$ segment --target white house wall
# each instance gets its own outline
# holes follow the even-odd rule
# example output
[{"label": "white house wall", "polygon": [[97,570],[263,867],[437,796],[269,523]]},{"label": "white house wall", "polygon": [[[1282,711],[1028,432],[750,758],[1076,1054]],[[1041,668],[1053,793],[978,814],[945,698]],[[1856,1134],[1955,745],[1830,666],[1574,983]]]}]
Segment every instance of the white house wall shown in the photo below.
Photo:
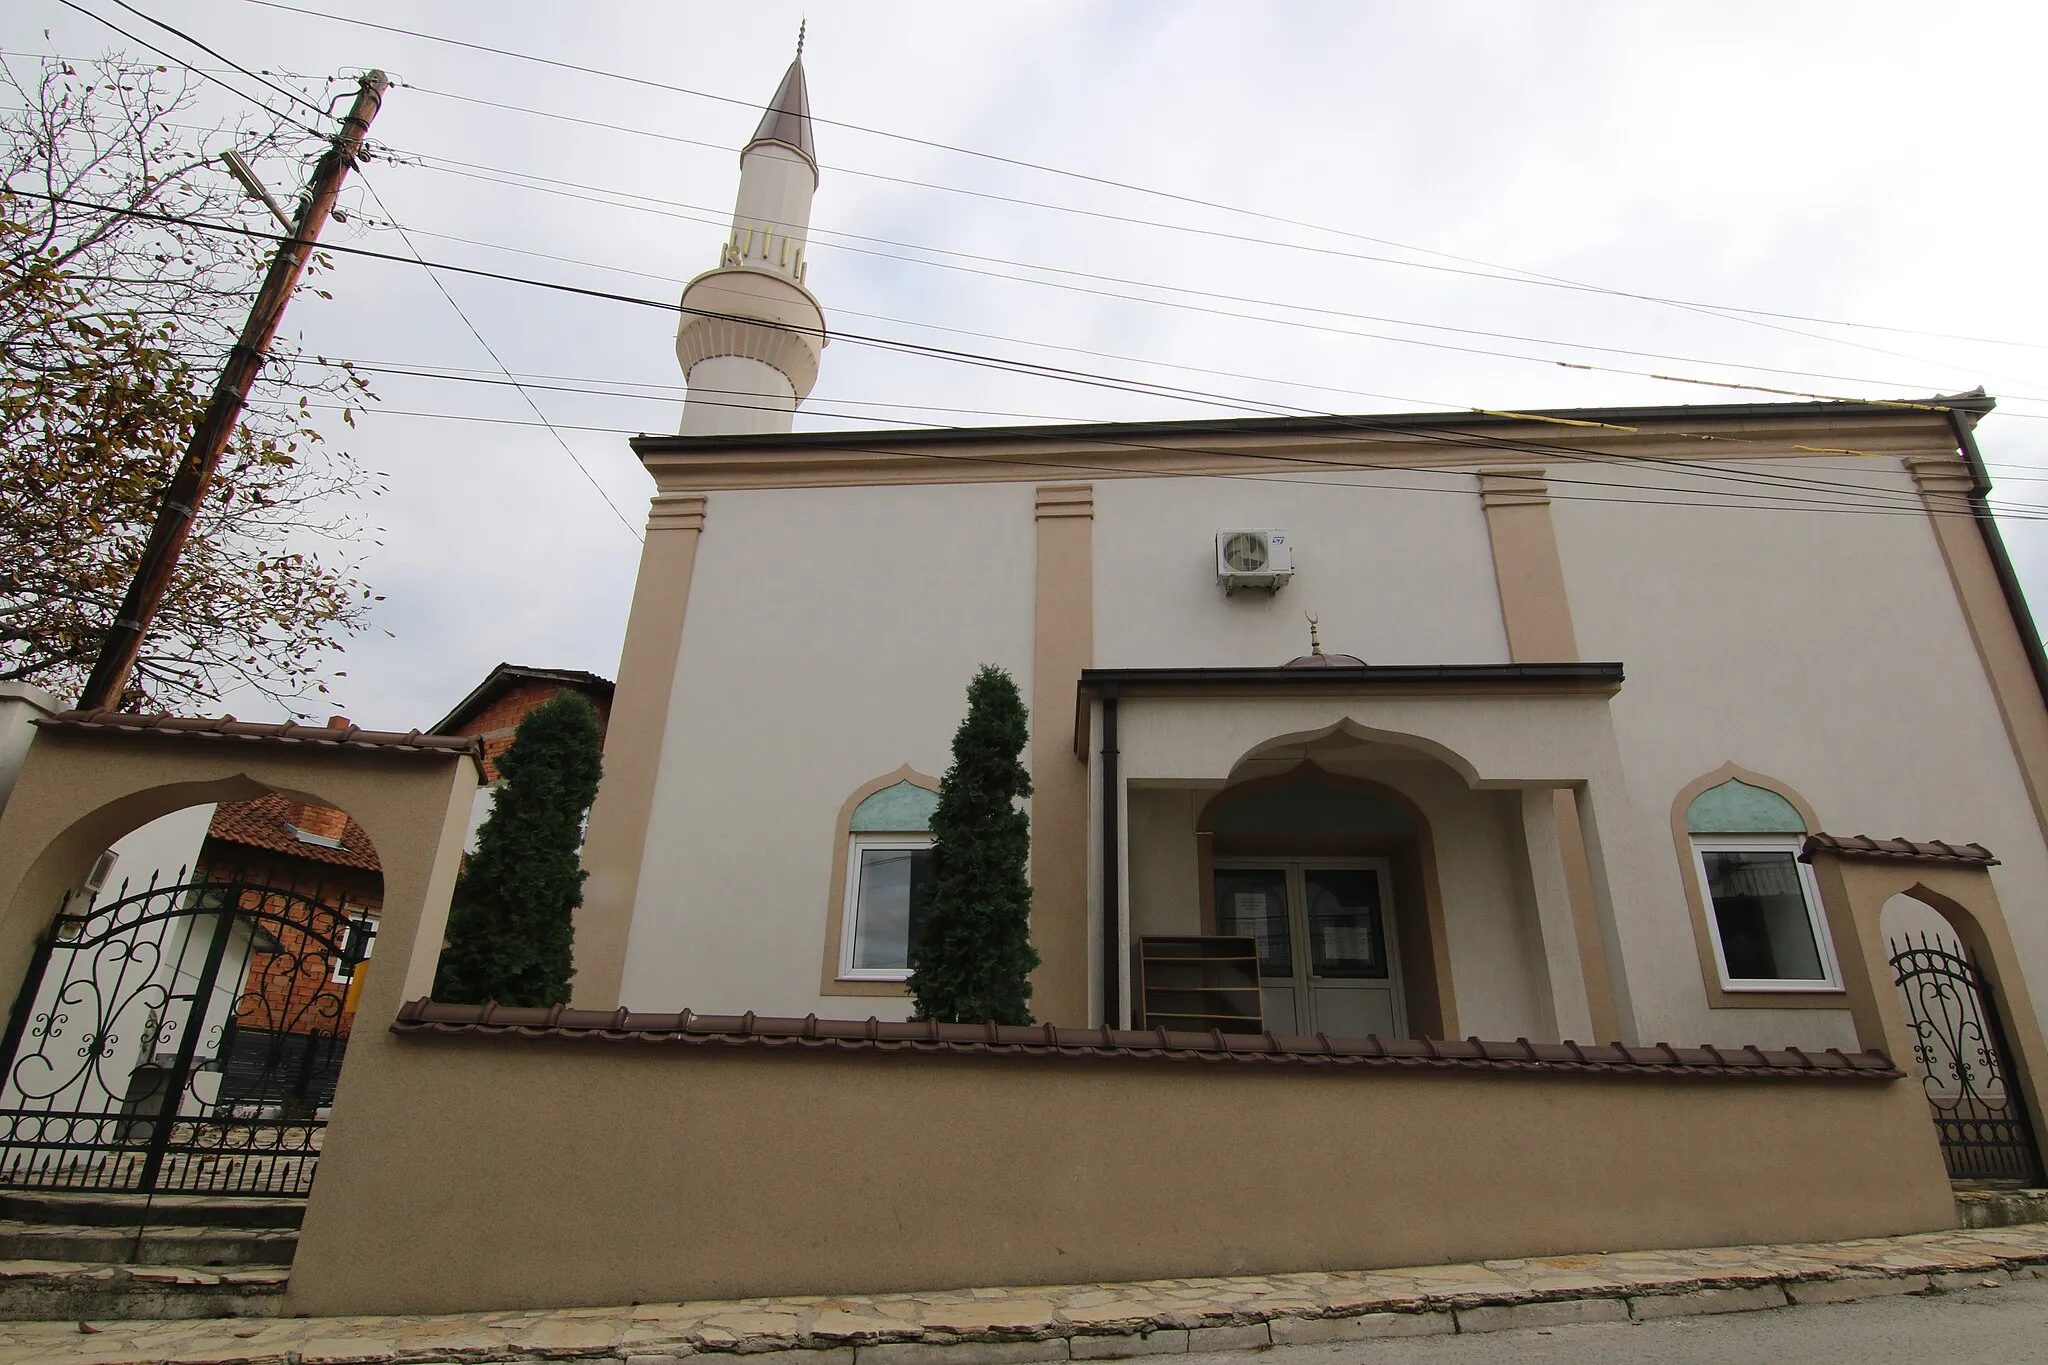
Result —
[{"label": "white house wall", "polygon": [[[1484,521],[1472,476],[1453,471],[1352,473],[1310,469],[1282,461],[1275,464],[1273,479],[1292,474],[1315,483],[1213,478],[1109,479],[1095,483],[1095,654],[1097,667],[1273,666],[1309,652],[1306,612],[1318,616],[1323,647],[1377,663],[1498,663],[1508,658]],[[1248,590],[1226,598],[1215,580],[1215,533],[1240,529],[1283,529],[1293,538],[1295,576],[1277,595]]]},{"label": "white house wall", "polygon": [[[2048,965],[2048,924],[2037,911],[2048,888],[2048,864],[2019,771],[1934,535],[1909,478],[1894,461],[1806,459],[1785,468],[1805,478],[1863,481],[1899,494],[1900,515],[1610,504],[1553,495],[1552,515],[1582,657],[1624,661],[1628,678],[1610,708],[1633,799],[1625,836],[1656,864],[1644,903],[1617,919],[1642,1038],[1738,1044],[1766,1040],[1809,1047],[1855,1045],[1846,1012],[1708,1008],[1670,827],[1672,801],[1686,784],[1731,762],[1784,782],[1806,798],[1829,833],[1981,841],[2005,861],[1993,873],[2021,953],[2037,972]],[[1657,470],[1606,467],[1600,477],[1652,487],[1670,481]]]},{"label": "white house wall", "polygon": [[819,983],[838,811],[857,787],[906,765],[932,777],[944,773],[969,681],[980,664],[1000,664],[1030,696],[1033,640],[1034,491],[1027,483],[718,493],[712,501],[698,552],[628,952],[623,998],[633,1009],[789,1012],[903,1018],[908,1001],[892,998],[824,998]]},{"label": "white house wall", "polygon": [[[1389,735],[1429,734],[1464,779],[1503,789],[1501,816],[1437,831],[1459,1014],[1467,1032],[1525,1033],[1549,1010],[1511,787],[1588,783],[1585,815],[1625,1033],[1643,1041],[1852,1047],[1845,1009],[1709,1007],[1670,819],[1680,789],[1731,762],[1790,785],[1832,833],[1982,841],[2004,861],[1994,872],[2023,959],[2048,971],[2048,854],[1917,488],[1897,459],[1803,457],[1728,465],[1744,482],[1728,485],[1663,464],[1557,462],[1548,472],[1554,528],[1580,659],[1621,661],[1627,680],[1610,698],[1417,698],[1126,702],[1121,710],[1132,884],[1126,903],[1138,934],[1177,917],[1194,893],[1191,812],[1258,745],[1347,716]],[[983,662],[1003,664],[1030,695],[1034,632],[1034,484],[1022,481],[713,491],[696,561],[634,909],[623,996],[632,1008],[902,1016],[900,998],[823,996],[819,982],[840,806],[861,785],[903,767],[941,775],[969,676]],[[1270,666],[1307,651],[1306,612],[1318,616],[1323,646],[1380,663],[1500,663],[1510,658],[1478,478],[1458,471],[1312,471],[1293,484],[1273,476],[1097,478],[1093,487],[1093,657],[1096,667]],[[1224,596],[1214,580],[1214,533],[1254,527],[1292,533],[1297,575],[1280,594]],[[1756,505],[1760,476],[1861,483],[1896,497],[1892,511],[1782,510]],[[1792,488],[1785,495],[1839,503],[1829,490]],[[1482,922],[1481,906],[1516,908],[1501,923]],[[1095,866],[1099,793],[1086,837]],[[1099,914],[1099,873],[1090,873],[1090,915]]]}]

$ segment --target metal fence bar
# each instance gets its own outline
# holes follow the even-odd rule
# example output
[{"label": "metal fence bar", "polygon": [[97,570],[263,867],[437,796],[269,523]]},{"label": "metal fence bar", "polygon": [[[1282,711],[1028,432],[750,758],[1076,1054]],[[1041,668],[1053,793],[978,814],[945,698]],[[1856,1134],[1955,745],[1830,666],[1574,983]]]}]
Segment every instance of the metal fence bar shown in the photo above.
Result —
[{"label": "metal fence bar", "polygon": [[2039,1182],[2042,1170],[2037,1142],[2018,1086],[2014,1083],[1998,1010],[1989,984],[1973,960],[1924,933],[1890,940],[1892,969],[1906,1004],[1923,1085],[1951,1179]]},{"label": "metal fence bar", "polygon": [[212,882],[182,879],[83,907],[68,901],[42,940],[0,1044],[0,1187],[139,1193],[206,1193],[302,1197],[310,1191],[351,1019],[345,1010],[348,984],[367,940],[345,906],[305,892],[244,880]]}]

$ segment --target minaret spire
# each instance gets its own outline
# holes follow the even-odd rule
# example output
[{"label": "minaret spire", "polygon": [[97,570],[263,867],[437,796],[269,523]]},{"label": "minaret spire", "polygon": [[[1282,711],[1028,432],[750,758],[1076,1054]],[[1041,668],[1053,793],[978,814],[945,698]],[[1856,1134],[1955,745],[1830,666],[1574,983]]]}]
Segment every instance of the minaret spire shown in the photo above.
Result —
[{"label": "minaret spire", "polygon": [[689,386],[681,431],[685,436],[791,431],[794,410],[814,385],[826,336],[822,311],[806,286],[808,222],[818,174],[802,55],[807,19],[799,28],[797,52],[741,154],[741,177],[732,228],[716,267],[693,280],[683,294],[684,315],[675,346]]}]

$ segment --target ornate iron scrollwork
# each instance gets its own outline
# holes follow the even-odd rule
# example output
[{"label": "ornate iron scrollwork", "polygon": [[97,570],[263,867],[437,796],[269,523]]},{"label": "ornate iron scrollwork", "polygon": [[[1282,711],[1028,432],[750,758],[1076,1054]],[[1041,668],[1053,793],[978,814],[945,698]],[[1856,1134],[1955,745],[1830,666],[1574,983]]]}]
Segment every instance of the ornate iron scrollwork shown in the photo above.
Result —
[{"label": "ornate iron scrollwork", "polygon": [[177,886],[156,885],[57,919],[41,945],[5,1040],[6,1070],[0,1073],[0,1186],[300,1197],[309,1192],[352,1018],[347,991],[374,931],[364,917],[300,891],[243,881],[206,882],[181,880]]},{"label": "ornate iron scrollwork", "polygon": [[2041,1175],[2040,1159],[2025,1106],[2011,1072],[1995,1000],[1975,962],[1924,933],[1890,941],[1892,967],[1906,1003],[1923,1084],[1951,1179],[2038,1181]]}]

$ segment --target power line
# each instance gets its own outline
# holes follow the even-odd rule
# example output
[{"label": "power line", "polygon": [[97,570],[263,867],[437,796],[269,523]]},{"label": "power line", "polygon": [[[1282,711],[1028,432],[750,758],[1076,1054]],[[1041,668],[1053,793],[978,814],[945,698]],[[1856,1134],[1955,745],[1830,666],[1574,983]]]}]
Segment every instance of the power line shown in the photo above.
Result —
[{"label": "power line", "polygon": [[[1446,268],[1401,259],[1114,213],[877,172],[835,163],[820,163],[821,168],[835,173],[1001,203],[1291,251],[1330,255],[1372,263],[1427,270]],[[1621,293],[1621,297],[1691,308],[1720,318],[1733,312],[1775,319],[2005,347],[2048,350],[2048,343],[1994,338],[1716,304],[1700,304],[1645,294],[1630,294],[1504,266],[1517,275],[1505,276],[1469,271],[1447,272],[1525,284],[1541,284],[1596,293]],[[406,88],[420,94],[563,122],[729,153],[741,150],[726,144],[472,96],[406,82]],[[1830,343],[1854,345],[1840,339],[1795,332],[1791,333]],[[1470,260],[1445,253],[1429,252],[1457,260]],[[1861,346],[1890,356],[1898,353]],[[1428,248],[1406,247],[1410,250],[1428,252]]]},{"label": "power line", "polygon": [[[1289,405],[1272,404],[1260,405],[1249,400],[1233,399],[1232,403],[1241,409],[1248,410],[1265,410],[1269,411],[1290,409],[1295,412],[1304,413],[1314,411]],[[539,255],[549,259],[554,259],[601,269],[616,269],[591,262],[579,261],[574,258],[549,256],[545,253],[528,253],[515,248],[506,248],[493,243],[474,243],[491,248],[508,250],[523,254]],[[1685,433],[1689,435],[1695,435],[1704,440],[1731,441],[1747,444],[1752,442],[1744,442],[1740,439],[1718,434],[1696,433]],[[1101,352],[1086,352],[1089,354],[1127,361],[1131,363],[1144,364],[1165,363],[1150,361],[1134,357],[1109,355]],[[859,316],[876,317],[880,320],[900,323],[905,325],[918,326],[926,325],[908,320],[869,314],[855,314]],[[1396,395],[1366,394],[1364,396],[1389,398],[1395,401],[1413,403],[1423,401],[1411,399]],[[665,277],[639,271],[622,271],[620,272],[677,282],[671,277]],[[1826,481],[1799,480],[1794,477],[1786,477],[1779,481],[1790,483],[1804,483],[1813,485]],[[1857,451],[1842,451],[1840,452],[1815,452],[1826,453],[1863,454]],[[1681,382],[1700,382],[1720,384],[1723,381],[1699,381],[1685,380]],[[1456,410],[1472,411],[1472,408],[1460,409],[1447,405],[1440,405]],[[1258,376],[1240,376],[1260,382]],[[1205,393],[1198,396],[1205,399],[1215,396]],[[1335,392],[1363,392],[1357,391],[1331,389]],[[1043,343],[1023,342],[1016,344],[1038,345]],[[1178,390],[1183,394],[1189,394],[1196,391]],[[450,240],[469,241],[472,239],[453,238]],[[995,338],[1016,342],[1015,338]],[[1839,488],[1840,484],[1828,484],[1827,486]],[[1783,393],[1782,389],[1765,391]],[[1739,385],[1727,385],[1731,387],[1752,387]],[[928,408],[926,410],[937,411],[942,409]],[[1755,476],[1760,480],[1769,476]],[[1080,349],[1060,347],[1055,349]],[[1289,382],[1287,381],[1264,381],[1268,382]],[[1199,368],[1197,367],[1176,367],[1180,368]]]},{"label": "power line", "polygon": [[327,110],[295,92],[245,67],[182,30],[137,8],[126,0],[114,0],[122,9],[196,47],[242,74],[310,110],[315,116],[324,118],[330,116]]},{"label": "power line", "polygon": [[[1157,477],[1223,480],[1384,492],[1438,493],[1470,498],[1470,488],[1369,482],[1365,475],[1386,472],[1468,479],[1471,471],[1439,467],[1388,465],[1360,466],[1285,456],[1260,456],[1272,460],[1339,467],[1362,477],[1342,480],[1279,474],[1232,474],[1168,469],[1150,472]],[[1841,506],[1761,495],[1763,501],[1738,501],[1709,492],[1651,485],[1646,490],[1666,493],[1701,492],[1700,499],[1610,496],[1553,490],[1553,500],[1735,511],[1782,511],[1820,514],[1925,517],[1925,507]],[[834,447],[847,453],[882,455],[962,464],[1114,476],[1129,475],[1127,467],[1047,459],[968,455],[841,444]],[[630,428],[543,422],[526,419],[378,407],[352,409],[366,414],[532,428],[548,427],[629,436],[648,435]],[[1181,455],[1241,455],[1245,453],[1221,448],[1163,444],[1061,433],[1083,443],[1110,448],[1158,451]],[[1993,509],[2016,521],[2048,520],[2048,508]],[[759,404],[713,402],[709,405],[759,411]],[[313,409],[342,410],[345,404],[308,403]],[[1548,484],[1582,482],[1550,475]],[[973,431],[978,429],[936,426],[937,431]],[[1638,485],[1602,484],[1614,488],[1632,488]],[[298,406],[267,399],[274,406]]]},{"label": "power line", "polygon": [[[134,62],[133,65],[160,66],[202,75],[219,75],[234,72],[278,77],[290,80],[319,80],[331,84],[335,78],[318,78],[304,73],[260,69],[256,74],[238,66],[225,66],[217,68],[205,68],[164,56],[158,62]],[[106,56],[83,57],[0,48],[0,58],[15,57],[57,62],[74,66],[89,66],[108,61]]]},{"label": "power line", "polygon": [[[1908,382],[1680,355],[1464,327],[1209,291],[898,241],[808,225],[810,235],[841,238],[1086,279],[1296,311],[1524,343],[1837,382],[1896,388],[1916,387]],[[1013,282],[1269,325],[1296,327],[1335,335],[1549,365],[1565,363],[1554,357],[1535,356],[1246,313],[1080,285],[1002,273],[946,261],[928,260],[821,240],[814,244],[842,251]],[[658,205],[716,216],[712,207],[424,154],[403,153],[422,169],[587,202],[717,226],[722,218],[694,218],[646,206]],[[1616,367],[1582,365],[1587,368],[1636,377],[1662,378]],[[597,199],[570,191],[581,190],[611,198]],[[2048,395],[2014,395],[2047,402]],[[633,198],[644,203],[618,202]]]},{"label": "power line", "polygon": [[[1118,353],[834,306],[834,314],[1003,343],[1268,385],[1403,403],[1411,407],[1458,412],[1478,411],[1472,407],[1437,400],[1195,365],[1149,357],[1134,357]],[[677,285],[688,283],[684,277],[525,248],[410,226],[407,230],[417,236]],[[1997,416],[2048,421],[2048,413],[2031,413],[2002,408]],[[1719,433],[1684,433],[1705,440],[1746,443],[1743,439]],[[2000,400],[2043,402],[2047,400],[2005,393]],[[357,216],[371,227],[390,225]],[[928,405],[907,405],[934,411],[948,410]]]},{"label": "power line", "polygon": [[[214,74],[195,68],[188,68],[225,90],[264,109],[275,117],[323,141],[327,138],[328,134],[289,115],[273,109]],[[88,9],[72,0],[57,0],[60,4],[103,25],[126,38],[172,62],[177,60],[159,47],[122,28],[111,20]]]},{"label": "power line", "polygon": [[[1715,465],[1672,458],[1637,458],[1609,456],[1599,462],[1647,465],[1700,478],[1795,492],[1815,492],[1844,494],[1862,504],[1922,511],[1923,505],[1917,493],[1868,485],[1774,476],[1771,471],[1734,472]],[[547,375],[561,383],[539,383],[532,386],[587,396],[667,403],[676,402],[675,392],[685,392],[692,401],[705,401],[708,395],[750,396],[743,391],[710,389],[694,386],[643,384],[638,386],[673,390],[665,394],[634,393],[588,386],[608,382]],[[354,360],[338,361],[321,358],[316,362],[355,371],[488,385],[531,382],[533,375],[514,380],[484,378],[479,372],[445,373],[450,367],[423,368]],[[863,400],[825,400],[857,406],[877,406],[970,415],[1021,417],[1068,423],[1075,419],[927,405],[869,403]],[[898,420],[835,410],[813,401],[801,410],[809,415],[875,422]],[[1596,487],[1636,488],[1634,483],[1557,476],[1556,482]],[[1838,504],[1842,499],[1791,498],[1780,494],[1758,493],[1743,495],[1818,506]],[[765,410],[759,403],[711,402],[710,406]],[[1348,468],[1356,467],[1350,462],[1303,459],[1297,462]],[[946,423],[915,423],[937,429],[958,431],[975,429]],[[2017,503],[2008,505],[2017,513],[2048,510]],[[1422,472],[1417,466],[1379,466]]]},{"label": "power line", "polygon": [[[1906,387],[1893,381],[1881,381],[1834,375],[1822,372],[1805,371],[1749,364],[1742,362],[1720,361],[1693,357],[1669,356],[1662,353],[1644,352],[1627,348],[1609,347],[1591,343],[1565,342],[1542,338],[1532,338],[1478,329],[1460,328],[1405,319],[1382,317],[1378,315],[1362,314],[1275,301],[1220,294],[1209,291],[1194,290],[1179,286],[1146,282],[1120,280],[1118,277],[1097,275],[1090,272],[1075,271],[1059,267],[1034,265],[1026,262],[1005,261],[1000,258],[981,257],[968,253],[955,252],[942,248],[925,247],[912,244],[890,242],[886,239],[868,238],[855,234],[838,233],[833,235],[852,237],[856,240],[877,241],[887,245],[895,245],[910,249],[959,256],[965,259],[974,259],[1013,265],[1023,268],[1070,275],[1078,277],[1134,284],[1138,287],[1253,303],[1261,306],[1286,309],[1296,311],[1310,311],[1330,315],[1389,322],[1395,325],[1417,327],[1473,335],[1494,337],[1506,340],[1527,342],[1533,344],[1570,346],[1579,349],[1631,355],[1638,355],[1651,358],[1679,360],[1683,363],[1709,365],[1791,375],[1796,377],[1819,378],[1833,382],[1848,382],[1871,383],[1889,387],[1893,386]],[[1316,324],[1298,323],[1285,320],[1265,318],[1219,309],[1206,309],[1193,305],[1167,300],[1150,299],[1109,291],[1088,289],[1084,287],[1065,284],[1055,281],[1035,280],[988,271],[979,270],[946,262],[926,261],[896,256],[886,252],[865,252],[864,254],[878,255],[888,259],[906,260],[932,267],[959,270],[1017,282],[1065,289],[1123,299],[1129,301],[1148,304],[1152,306],[1182,308],[1205,312],[1215,315],[1249,321],[1262,322],[1272,325],[1294,325],[1308,327],[1335,334],[1396,343],[1438,348],[1524,361],[1528,363],[1560,363],[1539,357],[1531,357],[1489,350],[1485,348],[1466,348],[1444,343],[1435,343],[1420,339],[1359,332],[1351,329],[1320,326]],[[149,17],[123,0],[116,0],[116,3],[175,34],[221,60],[226,61],[230,60],[215,50],[180,30]],[[317,107],[273,82],[268,81],[236,63],[229,62],[235,69],[254,79],[262,80],[265,85],[317,111]],[[1618,294],[1629,297],[1647,298],[1651,296],[1632,295],[1598,286],[1587,286],[1546,276],[1537,277],[1557,283],[1571,284],[1575,287],[1591,289],[1597,292]],[[1707,312],[1719,316],[1715,306],[1694,304],[1677,300],[1659,299],[1654,301],[1668,303],[1696,311]],[[532,180],[548,181],[547,177],[532,176],[527,173],[512,171],[489,167],[474,167],[479,170],[490,171],[500,174],[520,175]],[[631,132],[642,132],[646,131],[629,128],[625,125],[609,124],[598,121],[578,119],[574,121]],[[1647,375],[1634,371],[1616,369],[1612,372],[1633,376],[1660,379],[1666,379],[1671,377],[1658,375]],[[1253,213],[1253,216],[1272,218],[1273,215],[1258,214],[1253,211],[1237,209],[1227,205],[1209,205],[1237,212]],[[608,190],[600,187],[580,186],[603,194],[624,195],[630,192]],[[1150,226],[1180,228],[1186,225],[1158,223],[1145,220],[1128,219],[1134,222],[1146,221]],[[446,162],[453,166],[474,165],[474,163],[465,163],[446,158],[434,157],[430,159]],[[549,114],[545,111],[523,109],[519,111],[546,117],[569,117]],[[862,249],[829,242],[822,244],[845,250],[858,252]],[[1838,338],[1815,337],[1807,333],[1794,333],[1815,340],[1839,342]],[[989,196],[1019,203],[1036,203],[1037,201],[1015,199],[1005,196]],[[438,91],[429,91],[449,98],[464,99],[472,98]],[[1903,356],[1918,363],[1945,364],[1941,362],[1929,361],[1919,357]],[[1275,244],[1267,238],[1241,238],[1267,245]],[[679,205],[683,207],[695,209],[701,212],[715,212],[701,206],[689,205]],[[1164,193],[1133,186],[1122,186],[1145,193]],[[1347,235],[1377,241],[1387,240],[1368,237],[1364,234],[1343,233]],[[682,87],[664,87],[678,90],[690,94],[704,94]],[[342,19],[338,16],[317,16],[335,19],[340,22],[368,22]],[[1397,243],[1392,243],[1409,250],[1427,251],[1429,249],[1412,247]],[[433,35],[412,34],[411,30],[393,30],[421,37],[434,38]],[[1897,355],[1901,353],[1883,351],[1879,348],[1863,347],[1860,349],[1879,350],[1882,354]],[[1041,207],[1066,210],[1066,206],[1037,204]],[[1098,216],[1120,217],[1117,215],[1102,215],[1086,210],[1072,210]],[[1535,275],[1536,272],[1521,271],[1514,267],[1501,267],[1505,269],[1514,269],[1525,275]],[[462,174],[462,172],[441,167],[445,173]],[[1429,254],[1445,255],[1451,259],[1469,259],[1460,257],[1449,257],[1447,253],[1433,252]],[[574,185],[576,182],[554,181],[554,184]],[[1403,264],[1417,264],[1410,262],[1399,262],[1388,259],[1388,263]],[[926,182],[906,181],[902,183],[925,185]],[[637,205],[613,205],[617,207],[637,208]],[[929,188],[942,189],[951,187],[926,185]],[[519,106],[501,105],[497,107],[515,109]],[[519,187],[539,189],[537,185],[524,185]],[[498,52],[503,50],[491,48],[482,48],[487,51]],[[657,203],[672,203],[676,202],[653,199]],[[690,139],[673,138],[677,141],[694,142]],[[478,103],[493,104],[497,102],[477,100]],[[503,184],[518,184],[511,181],[496,181]],[[885,179],[903,179],[899,177],[881,176]],[[251,0],[255,3],[266,3],[268,0]],[[437,41],[457,42],[457,40],[433,39]],[[291,6],[271,6],[277,8],[291,9]],[[524,54],[508,53],[503,55],[520,56]],[[728,97],[705,96],[722,100]],[[647,196],[632,195],[636,198],[652,198]],[[528,58],[537,61],[547,61],[548,59]],[[1580,368],[1609,368],[1601,367],[1580,366]],[[316,13],[311,11],[294,11],[311,14]],[[645,134],[649,136],[668,136],[659,134]],[[1320,229],[1341,232],[1340,229]],[[1228,236],[1242,236],[1235,234],[1220,234]],[[388,27],[373,24],[369,27]],[[68,5],[72,0],[61,0]],[[458,44],[466,46],[479,46],[472,44]],[[859,174],[874,174],[863,172],[855,172]],[[639,79],[635,78],[619,77],[623,79]],[[818,120],[828,123],[832,120]],[[1206,203],[1208,201],[1189,201]],[[71,5],[75,10],[79,6]],[[152,49],[161,53],[161,49]],[[90,12],[81,10],[82,14]],[[1278,221],[1295,221],[1279,219]],[[985,155],[969,152],[974,155]],[[1071,174],[1055,171],[1060,174]],[[745,101],[731,101],[741,103]],[[557,65],[562,63],[549,63]]]},{"label": "power line", "polygon": [[[196,37],[150,15],[124,0],[113,0],[119,7],[162,29],[269,88],[313,111],[316,116],[327,117],[325,110],[303,97],[253,72]],[[427,263],[395,220],[391,225],[466,329],[510,380],[510,370],[441,280],[437,271]],[[634,541],[644,544],[644,537],[621,512],[560,433],[549,427],[557,443]],[[360,166],[356,167],[359,178],[389,220],[394,216]],[[548,419],[530,394],[521,388],[520,393],[536,416],[545,425]],[[250,97],[215,78],[210,78],[244,98]],[[92,14],[67,0],[62,1],[82,13]]]},{"label": "power line", "polygon": [[[1183,388],[1105,376],[1006,357],[982,355],[896,339],[841,332],[834,335],[837,340],[1019,374],[1242,410],[1260,405]],[[1340,416],[1296,408],[1297,413],[1335,422],[1350,429],[1396,434],[1404,439],[1480,449],[1519,451],[1559,459],[1584,458],[1604,463],[1627,462],[1625,455],[1557,444],[1532,445],[1483,435],[1459,435],[1417,429],[1394,420]],[[584,297],[721,320],[759,323],[755,319],[594,289],[380,252],[366,248],[334,244],[326,250],[481,277]],[[278,240],[274,234],[243,227],[114,206],[98,205],[32,191],[19,191],[34,197],[76,204],[90,209],[268,240]],[[1896,400],[1835,400],[1896,409],[1948,413],[1947,405]],[[1563,417],[1526,414],[1501,414],[1566,426],[1608,425]],[[1348,462],[1261,456],[1350,469]],[[806,335],[811,329],[779,323],[783,329]],[[1663,465],[1686,462],[1652,458],[1643,462]],[[1759,387],[1729,384],[1722,387],[1751,388]]]},{"label": "power line", "polygon": [[[1110,188],[1483,267],[1488,271],[1476,271],[1389,259],[1387,263],[1547,287],[1595,293],[1717,315],[1739,314],[1738,321],[1767,317],[1846,327],[1936,336],[1951,339],[2048,349],[2048,344],[1977,338],[1680,299],[1592,284],[1326,225],[925,138],[813,115],[812,122]],[[716,94],[694,88],[421,31],[309,9],[275,0],[244,0],[258,6],[652,88],[754,110],[759,102]],[[1813,338],[1854,346],[1837,338]],[[1247,239],[1272,246],[1270,239]]]},{"label": "power line", "polygon": [[[442,281],[436,269],[428,263],[406,235],[405,230],[394,222],[392,226],[464,326],[521,396],[537,418],[551,432],[556,442],[630,536],[638,543],[644,544],[644,537],[613,501],[558,430],[554,427],[531,394],[513,378],[510,370]],[[388,219],[392,213],[366,174],[359,169],[359,178]]]}]

